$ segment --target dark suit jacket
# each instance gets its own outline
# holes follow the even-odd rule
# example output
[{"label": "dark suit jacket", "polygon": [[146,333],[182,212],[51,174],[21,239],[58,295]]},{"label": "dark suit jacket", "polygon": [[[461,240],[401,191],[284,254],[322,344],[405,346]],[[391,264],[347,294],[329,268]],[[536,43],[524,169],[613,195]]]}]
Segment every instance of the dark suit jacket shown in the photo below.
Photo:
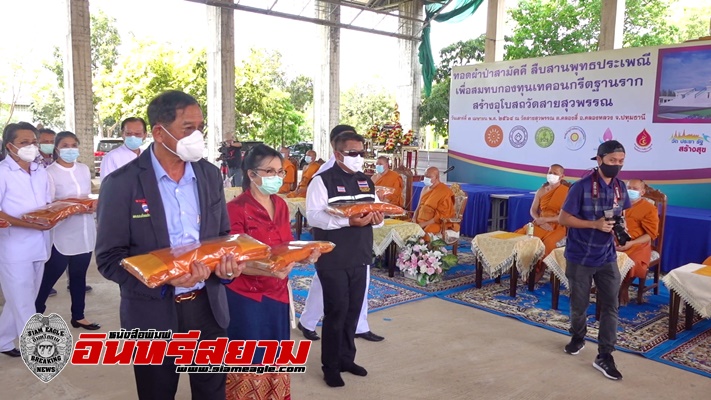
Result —
[{"label": "dark suit jacket", "polygon": [[[121,297],[120,315],[122,328],[131,329],[135,328],[179,331],[174,295],[174,287],[169,285],[150,289],[129,273],[119,264],[122,259],[131,256],[145,254],[158,249],[171,247],[165,212],[151,160],[151,151],[144,151],[139,157],[106,177],[101,185],[97,212],[98,226],[96,249],[96,260],[100,273],[106,278],[119,284]],[[201,216],[200,239],[204,240],[229,234],[230,226],[219,169],[205,160],[191,163],[197,180]],[[229,313],[224,286],[213,273],[205,282],[210,303],[216,322],[225,329],[229,322]]]}]

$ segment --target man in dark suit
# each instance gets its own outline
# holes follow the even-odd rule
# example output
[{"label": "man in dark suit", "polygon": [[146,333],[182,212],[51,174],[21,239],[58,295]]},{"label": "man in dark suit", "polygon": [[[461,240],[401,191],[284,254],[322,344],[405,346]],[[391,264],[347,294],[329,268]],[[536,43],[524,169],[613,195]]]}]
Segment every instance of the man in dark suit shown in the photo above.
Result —
[{"label": "man in dark suit", "polygon": [[[155,143],[136,159],[112,173],[102,182],[97,213],[98,223],[96,258],[99,270],[104,277],[119,284],[121,297],[120,310],[121,327],[126,329],[187,331],[201,330],[201,340],[225,337],[229,319],[224,283],[239,275],[245,265],[236,263],[232,257],[223,257],[214,274],[202,263],[193,263],[190,273],[151,290],[121,267],[120,262],[125,257],[143,254],[162,248],[194,245],[199,241],[229,234],[230,228],[219,169],[202,159],[204,118],[198,103],[192,96],[176,91],[167,91],[158,96],[148,105],[148,115]],[[142,399],[174,399],[180,377],[175,371],[174,359],[167,359],[162,366],[134,366],[138,395]],[[225,399],[225,374],[189,374],[193,399]]]}]

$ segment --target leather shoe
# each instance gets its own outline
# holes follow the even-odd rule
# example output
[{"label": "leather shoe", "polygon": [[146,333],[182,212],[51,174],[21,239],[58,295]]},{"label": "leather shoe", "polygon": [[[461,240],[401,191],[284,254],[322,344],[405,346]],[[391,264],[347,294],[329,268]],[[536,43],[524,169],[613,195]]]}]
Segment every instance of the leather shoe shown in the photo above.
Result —
[{"label": "leather shoe", "polygon": [[2,351],[2,354],[4,354],[8,356],[16,358],[17,357],[21,357],[21,353],[18,349],[14,348],[13,349],[6,351]]},{"label": "leather shoe", "polygon": [[309,330],[307,329],[299,322],[297,326],[298,328],[303,334],[305,338],[312,341],[316,341],[320,340],[320,336],[318,335],[316,331]]},{"label": "leather shoe", "polygon": [[367,332],[355,335],[356,338],[362,338],[368,341],[377,342],[384,340],[384,337],[375,334],[370,331],[367,331]]},{"label": "leather shoe", "polygon": [[101,328],[100,324],[95,323],[87,324],[80,323],[72,318],[71,323],[71,325],[75,328],[83,328],[89,330],[97,330]]}]

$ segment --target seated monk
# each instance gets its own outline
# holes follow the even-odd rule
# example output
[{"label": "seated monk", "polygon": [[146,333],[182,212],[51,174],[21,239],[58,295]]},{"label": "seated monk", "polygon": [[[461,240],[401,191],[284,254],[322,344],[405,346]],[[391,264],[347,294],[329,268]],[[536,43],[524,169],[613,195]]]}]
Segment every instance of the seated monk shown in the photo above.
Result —
[{"label": "seated monk", "polygon": [[[435,234],[441,233],[442,229],[442,218],[453,218],[455,213],[454,204],[454,195],[451,189],[439,180],[439,169],[435,167],[431,167],[426,170],[424,180],[425,187],[421,194],[418,206],[413,216],[413,221],[421,226],[425,232]],[[460,229],[459,224],[449,222],[445,229],[459,232]]]},{"label": "seated monk", "polygon": [[305,160],[308,164],[302,173],[302,177],[300,182],[296,189],[288,194],[287,197],[291,198],[300,197],[305,197],[308,185],[316,172],[318,171],[322,163],[322,162],[317,161],[316,152],[312,150],[307,151],[305,156]]},{"label": "seated monk", "polygon": [[286,174],[283,179],[283,183],[278,193],[281,194],[289,193],[291,190],[291,186],[296,182],[297,172],[296,174],[297,169],[295,165],[289,160],[290,153],[290,149],[287,147],[282,147],[281,152],[283,159],[283,169]]},{"label": "seated monk", "polygon": [[376,166],[376,174],[372,176],[372,180],[376,186],[382,186],[392,188],[394,189],[393,194],[388,196],[387,201],[388,203],[402,207],[403,205],[402,193],[403,187],[403,180],[400,174],[390,169],[388,157],[381,156],[377,159]]},{"label": "seated monk", "polygon": [[[561,183],[564,176],[564,168],[558,164],[554,164],[550,167],[546,177],[547,182],[542,187],[537,190],[530,210],[530,214],[533,219],[534,229],[533,235],[541,239],[545,247],[545,251],[544,258],[557,247],[557,243],[563,239],[566,235],[566,228],[558,223],[558,218],[564,202],[568,193],[568,186]],[[522,234],[527,234],[527,225],[514,232]]]},{"label": "seated monk", "polygon": [[617,246],[616,250],[626,253],[634,262],[634,266],[623,280],[619,294],[619,305],[626,305],[629,301],[629,286],[634,278],[646,279],[652,251],[651,242],[659,236],[659,217],[657,207],[642,198],[645,193],[646,184],[642,180],[634,179],[627,183],[628,193],[631,203],[631,207],[625,211],[625,226],[632,240],[627,242],[624,246]]}]

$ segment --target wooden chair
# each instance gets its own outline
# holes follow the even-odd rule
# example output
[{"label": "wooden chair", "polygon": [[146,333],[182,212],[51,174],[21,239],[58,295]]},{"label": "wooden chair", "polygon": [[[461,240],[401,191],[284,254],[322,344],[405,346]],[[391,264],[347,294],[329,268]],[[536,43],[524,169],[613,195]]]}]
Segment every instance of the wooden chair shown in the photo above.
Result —
[{"label": "wooden chair", "polygon": [[408,169],[401,166],[393,170],[399,174],[403,182],[402,199],[403,208],[407,211],[412,211],[413,181],[413,176],[412,172]]},{"label": "wooden chair", "polygon": [[638,288],[637,300],[638,304],[643,304],[643,294],[651,289],[653,289],[655,295],[659,294],[659,284],[661,272],[661,262],[663,245],[665,221],[667,210],[667,196],[662,192],[647,185],[645,189],[644,199],[656,206],[659,214],[659,234],[657,238],[651,242],[652,249],[652,253],[647,273],[652,272],[654,277],[651,285],[646,285],[646,276],[637,283],[631,283]]},{"label": "wooden chair", "polygon": [[442,227],[440,232],[443,239],[448,245],[452,245],[452,254],[457,255],[459,241],[459,237],[449,238],[446,231],[448,223],[456,223],[460,225],[460,231],[463,219],[463,215],[468,199],[468,195],[463,191],[458,183],[453,183],[450,188],[453,193],[453,199],[455,212],[453,218],[443,218],[441,224]]}]

